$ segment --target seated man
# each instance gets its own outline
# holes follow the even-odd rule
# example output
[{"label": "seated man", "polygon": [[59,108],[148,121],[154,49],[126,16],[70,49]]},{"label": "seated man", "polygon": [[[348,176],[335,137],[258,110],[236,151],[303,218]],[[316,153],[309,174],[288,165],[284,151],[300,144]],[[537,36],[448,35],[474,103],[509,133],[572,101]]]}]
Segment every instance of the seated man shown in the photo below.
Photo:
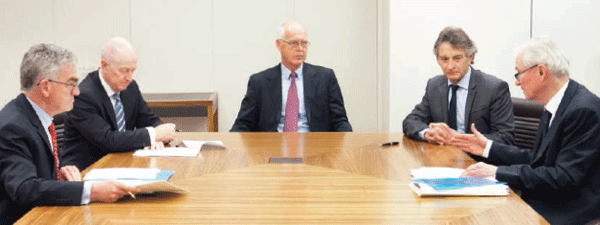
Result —
[{"label": "seated man", "polygon": [[434,45],[434,53],[443,73],[430,79],[427,84],[426,92],[421,101],[403,121],[403,131],[406,136],[419,140],[425,140],[431,143],[442,144],[449,144],[452,137],[459,133],[471,133],[468,124],[473,124],[488,138],[504,143],[512,144],[514,140],[514,119],[512,102],[507,83],[495,77],[474,69],[469,65],[474,63],[474,56],[477,50],[474,44],[465,32],[461,28],[447,27],[441,31],[437,40]]},{"label": "seated man", "polygon": [[173,141],[175,134],[175,124],[163,124],[158,117],[151,113],[139,90],[137,83],[132,79],[133,73],[137,67],[137,57],[131,44],[123,38],[113,38],[102,48],[101,63],[101,68],[87,75],[80,85],[81,94],[75,98],[73,110],[68,113],[65,123],[65,145],[64,158],[65,162],[75,165],[82,170],[109,153],[128,151],[139,149],[149,146],[156,148],[162,147],[162,142]]},{"label": "seated man", "polygon": [[281,64],[251,76],[248,83],[247,92],[243,100],[236,120],[230,131],[234,132],[247,131],[293,132],[317,132],[338,131],[351,132],[352,128],[346,115],[342,94],[333,70],[327,68],[304,63],[309,43],[305,29],[302,25],[296,22],[286,22],[280,27],[281,35],[276,41],[277,47],[281,54]]},{"label": "seated man", "polygon": [[583,224],[600,217],[600,99],[584,86],[569,78],[568,61],[565,56],[549,38],[536,38],[526,43],[519,49],[515,63],[516,75],[516,85],[521,87],[526,99],[544,104],[546,111],[542,114],[533,151],[490,140],[481,134],[473,127],[473,134],[458,135],[451,141],[454,145],[467,152],[485,157],[489,162],[501,166],[495,166],[484,163],[478,163],[468,167],[462,176],[488,177],[493,176],[499,181],[505,182],[514,189],[521,191],[521,198],[548,221],[552,224]]},{"label": "seated man", "polygon": [[19,95],[5,106],[0,112],[0,224],[12,224],[36,205],[76,205],[87,204],[91,201],[113,202],[130,192],[137,193],[139,189],[111,181],[92,182],[82,182],[80,173],[78,169],[63,162],[59,157],[53,120],[54,115],[72,109],[74,98],[79,92],[77,85],[79,78],[76,72],[76,60],[72,52],[54,45],[40,44],[32,47],[24,56],[20,70],[21,90],[25,92]]}]

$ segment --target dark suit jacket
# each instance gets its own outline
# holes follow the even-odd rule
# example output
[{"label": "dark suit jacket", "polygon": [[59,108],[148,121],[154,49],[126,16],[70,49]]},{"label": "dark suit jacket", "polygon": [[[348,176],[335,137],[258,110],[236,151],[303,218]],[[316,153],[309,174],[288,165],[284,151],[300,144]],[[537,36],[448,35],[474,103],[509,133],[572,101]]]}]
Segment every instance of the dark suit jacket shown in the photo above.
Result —
[{"label": "dark suit jacket", "polygon": [[161,120],[150,111],[139,90],[137,83],[134,81],[124,90],[120,94],[124,109],[126,132],[118,132],[113,105],[101,83],[98,71],[94,71],[86,76],[79,86],[80,94],[75,97],[74,106],[72,110],[68,112],[65,122],[65,148],[63,156],[65,162],[74,165],[83,170],[105,155],[111,153],[135,150],[152,145],[147,129],[139,129],[150,126],[154,127],[161,124]]},{"label": "dark suit jacket", "polygon": [[[323,67],[304,63],[303,68],[304,99],[309,128],[310,132],[317,132],[338,131],[351,132],[352,128],[346,115],[342,94],[333,70]],[[234,132],[245,131],[264,131],[277,132],[277,127],[281,118],[282,102],[282,96],[281,63],[276,66],[251,76],[248,83],[247,92],[243,100],[236,120],[230,131]]]},{"label": "dark suit jacket", "polygon": [[[511,98],[507,83],[495,77],[471,68],[471,77],[469,83],[469,87],[465,110],[465,133],[472,133],[470,127],[472,123],[475,123],[476,128],[488,138],[492,140],[510,144],[514,143],[514,132],[515,132],[513,107]],[[403,131],[405,135],[413,139],[422,140],[418,133],[424,129],[428,128],[429,124],[433,122],[442,122],[447,123],[448,97],[449,88],[447,79],[443,75],[439,75],[430,79],[427,84],[426,91],[421,103],[415,106],[414,110],[403,120]]]},{"label": "dark suit jacket", "polygon": [[525,201],[552,224],[582,224],[596,218],[600,218],[600,99],[586,89],[583,85],[571,80],[561,101],[559,107],[545,136],[539,135],[542,129],[538,130],[534,150],[527,150],[494,142],[490,151],[488,159],[497,164],[507,166],[499,166],[496,173],[496,179],[505,182],[514,188],[522,191],[521,197]]},{"label": "dark suit jacket", "polygon": [[36,205],[80,205],[83,188],[83,182],[73,182],[57,181],[54,160],[47,134],[39,118],[24,94],[20,94],[17,98],[8,103],[0,112],[0,224],[12,224]]}]

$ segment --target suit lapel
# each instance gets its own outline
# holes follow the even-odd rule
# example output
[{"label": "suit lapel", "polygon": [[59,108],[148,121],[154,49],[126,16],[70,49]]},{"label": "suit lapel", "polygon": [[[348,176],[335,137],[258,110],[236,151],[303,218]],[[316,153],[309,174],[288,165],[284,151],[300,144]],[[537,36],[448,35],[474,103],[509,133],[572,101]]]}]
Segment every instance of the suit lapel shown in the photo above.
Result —
[{"label": "suit lapel", "polygon": [[102,107],[105,112],[109,117],[114,128],[118,127],[117,126],[116,121],[116,117],[114,112],[114,108],[112,104],[111,100],[101,84],[99,71],[95,71],[95,72],[92,77],[93,84],[95,85],[94,91],[95,89],[95,91],[94,95],[99,97]]},{"label": "suit lapel", "polygon": [[54,158],[53,153],[52,155],[53,150],[50,144],[48,133],[47,133],[34,109],[26,98],[24,94],[20,94],[19,99],[20,105],[25,109],[26,115],[30,121],[31,125],[36,128],[37,133],[44,142],[46,146],[47,151],[46,149],[45,153],[48,157],[49,161],[47,162],[51,164],[52,170],[55,170],[53,164],[54,166]]},{"label": "suit lapel", "polygon": [[316,73],[314,69],[311,64],[305,63],[304,64],[303,69],[302,74],[303,72],[303,79],[304,103],[306,114],[307,119],[307,123],[310,124],[311,120],[311,106],[313,106],[314,99],[315,95],[315,90],[318,90],[319,87],[316,87],[317,83],[315,83],[316,77]]},{"label": "suit lapel", "polygon": [[476,85],[478,81],[479,77],[479,73],[471,67],[471,77],[469,83],[468,95],[467,96],[465,108],[465,125],[464,123],[466,133],[471,133],[466,131],[470,131],[470,119],[471,111],[477,91],[476,90]]},{"label": "suit lapel", "polygon": [[[547,152],[549,144],[550,144],[553,138],[548,137],[555,137],[557,131],[558,133],[559,125],[557,125],[561,122],[564,112],[570,103],[576,93],[579,85],[574,81],[570,79],[569,85],[565,91],[565,93],[560,103],[556,113],[553,115],[551,120],[552,122],[547,131],[546,134],[542,137],[540,146],[537,150],[536,155],[533,162],[535,163],[538,160]],[[537,133],[540,134],[540,132]]]},{"label": "suit lapel", "polygon": [[[440,84],[435,85],[435,88],[437,91],[438,98],[442,107],[441,108],[441,112],[440,112],[443,119],[444,120],[442,121],[447,123],[448,119],[447,117],[448,111],[448,106],[449,102],[448,97],[449,90],[448,79],[444,78],[445,79],[439,79],[443,82]],[[435,101],[437,101],[436,99],[432,99],[434,102],[430,102],[430,107],[432,107],[432,109],[435,109],[435,105],[437,105]]]},{"label": "suit lapel", "polygon": [[[273,90],[273,94],[265,94],[270,97],[269,101],[275,105],[275,110],[271,113],[276,113],[275,118],[277,118],[276,122],[277,124],[281,120],[282,100],[282,79],[281,64],[278,64],[272,71],[272,73],[268,74],[267,81],[268,82],[266,90]],[[272,117],[264,117],[267,118],[274,118]]]}]

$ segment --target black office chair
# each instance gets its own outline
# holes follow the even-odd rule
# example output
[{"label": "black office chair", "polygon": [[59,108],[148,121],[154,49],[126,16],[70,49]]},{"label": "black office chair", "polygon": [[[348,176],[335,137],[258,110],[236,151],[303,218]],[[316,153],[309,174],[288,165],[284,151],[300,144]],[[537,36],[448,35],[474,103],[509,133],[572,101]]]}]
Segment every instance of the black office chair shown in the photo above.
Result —
[{"label": "black office chair", "polygon": [[540,119],[541,116],[544,111],[544,107],[542,104],[532,101],[520,98],[512,98],[515,120],[515,145],[521,148],[533,149]]},{"label": "black office chair", "polygon": [[57,147],[59,150],[63,149],[64,141],[65,143],[64,130],[65,126],[64,123],[66,119],[66,112],[64,112],[54,116],[54,118],[53,122],[55,126],[56,135],[57,139]]}]

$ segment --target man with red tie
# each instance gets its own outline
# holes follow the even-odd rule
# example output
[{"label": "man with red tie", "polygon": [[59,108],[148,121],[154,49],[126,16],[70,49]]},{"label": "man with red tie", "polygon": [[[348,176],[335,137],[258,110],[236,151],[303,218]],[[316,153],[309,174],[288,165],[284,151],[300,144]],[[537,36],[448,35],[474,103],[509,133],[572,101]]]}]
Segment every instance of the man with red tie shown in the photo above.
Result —
[{"label": "man with red tie", "polygon": [[66,49],[50,44],[39,44],[33,46],[24,56],[20,70],[21,89],[24,93],[20,94],[3,108],[0,112],[0,157],[0,224],[12,224],[36,205],[78,205],[87,204],[92,201],[113,202],[130,192],[137,193],[139,189],[111,181],[106,181],[93,183],[81,181],[80,171],[74,166],[66,165],[62,163],[56,141],[56,135],[53,122],[53,115],[72,109],[74,97],[80,93],[77,84],[79,79],[76,69],[76,59],[73,53]]},{"label": "man with red tie", "polygon": [[352,128],[347,117],[340,88],[333,70],[323,67],[309,64],[304,62],[306,58],[309,44],[305,28],[298,22],[290,21],[282,24],[279,37],[276,41],[276,45],[281,55],[281,63],[272,68],[260,72],[251,76],[248,83],[247,92],[243,100],[236,120],[230,131],[235,132],[255,131],[270,132],[327,132],[332,131],[351,132]]}]

